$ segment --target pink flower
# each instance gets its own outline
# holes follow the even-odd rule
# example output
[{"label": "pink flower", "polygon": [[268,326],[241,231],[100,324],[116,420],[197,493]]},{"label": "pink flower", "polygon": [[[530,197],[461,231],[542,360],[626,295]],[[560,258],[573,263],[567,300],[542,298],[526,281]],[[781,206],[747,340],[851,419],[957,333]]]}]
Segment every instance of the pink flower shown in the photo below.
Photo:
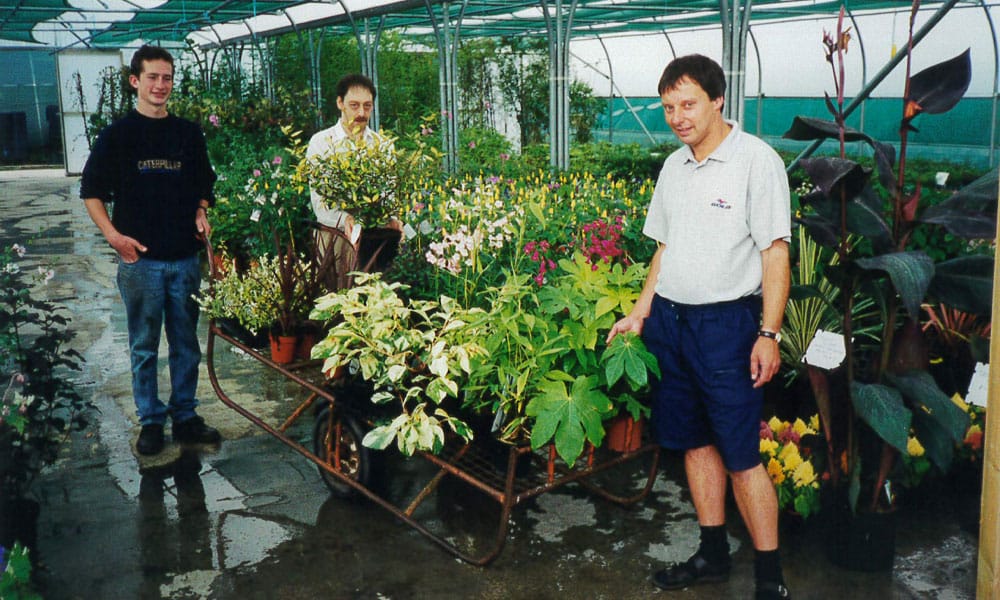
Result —
[{"label": "pink flower", "polygon": [[258,169],[254,169],[252,173],[252,174],[254,177],[258,177],[261,175],[261,171]]},{"label": "pink flower", "polygon": [[476,145],[475,141],[471,141],[468,143],[468,147],[471,149],[476,147]]},{"label": "pink flower", "polygon": [[503,161],[505,161],[509,159],[510,157],[511,156],[507,153],[501,153],[499,156],[499,158]]},{"label": "pink flower", "polygon": [[272,161],[272,164],[277,165],[281,165],[283,160],[281,156],[275,156]]},{"label": "pink flower", "polygon": [[220,125],[220,121],[219,117],[215,114],[211,114],[209,117],[209,122],[215,127],[219,127]]},{"label": "pink flower", "polygon": [[426,136],[430,135],[433,133],[433,129],[428,127],[424,127],[421,131],[421,135]]}]

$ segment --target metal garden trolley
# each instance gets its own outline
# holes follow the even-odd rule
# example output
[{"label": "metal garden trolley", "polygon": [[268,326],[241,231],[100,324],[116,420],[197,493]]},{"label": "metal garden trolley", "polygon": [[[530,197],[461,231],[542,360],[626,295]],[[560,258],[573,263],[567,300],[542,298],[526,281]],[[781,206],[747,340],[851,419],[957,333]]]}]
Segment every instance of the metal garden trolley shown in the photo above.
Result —
[{"label": "metal garden trolley", "polygon": [[[642,443],[636,450],[620,453],[589,445],[573,468],[557,458],[554,444],[534,452],[529,446],[504,445],[506,453],[500,464],[478,439],[468,443],[458,438],[448,441],[440,454],[421,452],[417,455],[432,465],[432,476],[407,504],[398,504],[376,493],[371,485],[376,483],[372,463],[378,451],[362,446],[362,439],[376,417],[377,407],[369,401],[370,390],[341,380],[328,380],[321,371],[319,360],[302,360],[289,364],[277,364],[266,352],[255,348],[224,324],[213,319],[209,322],[206,361],[211,385],[222,402],[283,443],[317,465],[320,475],[332,494],[343,497],[360,495],[382,507],[448,552],[469,563],[482,566],[494,560],[504,548],[512,509],[524,501],[573,482],[606,499],[621,505],[631,505],[645,498],[651,489],[657,472],[659,448],[655,443]],[[448,475],[482,492],[499,505],[499,520],[494,541],[482,555],[471,555],[443,536],[430,530],[416,515],[417,508],[438,489],[443,479]],[[216,353],[221,341],[241,350],[264,366],[297,385],[306,396],[281,423],[271,422],[241,405],[223,389],[217,369]],[[615,494],[591,479],[594,475],[631,463],[642,457],[649,458],[645,484],[639,492],[624,496]],[[313,418],[311,449],[290,435],[289,429],[303,418]],[[351,245],[355,252],[347,267],[356,271],[359,242]],[[217,277],[211,245],[206,242],[213,279]],[[629,430],[627,437],[639,433]]]}]

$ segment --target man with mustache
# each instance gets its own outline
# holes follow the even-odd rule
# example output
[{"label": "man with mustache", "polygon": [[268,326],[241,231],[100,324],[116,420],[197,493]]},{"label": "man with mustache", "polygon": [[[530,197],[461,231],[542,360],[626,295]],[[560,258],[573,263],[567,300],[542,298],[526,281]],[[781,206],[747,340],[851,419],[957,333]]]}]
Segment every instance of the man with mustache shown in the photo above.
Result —
[{"label": "man with mustache", "polygon": [[[385,141],[382,136],[368,127],[374,106],[376,89],[372,80],[361,74],[348,74],[340,79],[336,85],[337,105],[342,117],[336,124],[313,135],[307,147],[306,159],[329,153],[349,151],[361,143],[377,143]],[[339,247],[344,240],[331,231],[327,228],[339,229],[353,239],[352,233],[355,223],[353,216],[338,207],[332,207],[316,190],[311,190],[311,205],[321,227],[316,236],[316,247],[321,263],[331,247],[339,257],[344,250]],[[402,223],[393,217],[386,227],[402,232]],[[338,281],[327,281],[327,287],[331,289],[342,287],[343,278],[341,273]]]}]

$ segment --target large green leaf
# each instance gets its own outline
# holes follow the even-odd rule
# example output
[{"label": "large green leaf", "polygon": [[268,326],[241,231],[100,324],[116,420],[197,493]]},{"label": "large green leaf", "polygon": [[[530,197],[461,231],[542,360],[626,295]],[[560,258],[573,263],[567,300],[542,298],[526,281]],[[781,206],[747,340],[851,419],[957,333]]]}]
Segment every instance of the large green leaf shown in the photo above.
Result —
[{"label": "large green leaf", "polygon": [[538,449],[554,438],[556,450],[560,457],[571,467],[583,451],[584,440],[588,440],[595,445],[601,445],[604,434],[601,422],[613,409],[611,401],[597,386],[597,377],[578,376],[573,382],[571,389],[567,391],[566,382],[547,380],[540,385],[540,393],[528,403],[524,413],[535,418],[531,436],[531,448]]},{"label": "large green leaf", "polygon": [[868,270],[880,270],[888,273],[899,296],[910,317],[914,319],[918,318],[920,306],[924,299],[935,271],[933,260],[922,251],[909,251],[886,254],[868,258],[861,258],[856,261],[861,268]]},{"label": "large green leaf", "polygon": [[853,382],[851,389],[852,402],[858,416],[865,422],[885,441],[902,452],[907,452],[907,443],[913,414],[904,405],[902,396],[898,390],[879,384],[868,384]]},{"label": "large green leaf", "polygon": [[991,315],[994,262],[993,257],[976,255],[960,257],[935,264],[935,271],[928,293],[943,304],[972,314]]},{"label": "large green leaf", "polygon": [[647,350],[645,345],[637,334],[631,332],[616,336],[609,345],[602,356],[602,360],[605,365],[605,377],[609,388],[613,386],[626,374],[630,389],[637,390],[648,383],[648,373],[651,372],[659,378],[660,370],[655,356]]}]

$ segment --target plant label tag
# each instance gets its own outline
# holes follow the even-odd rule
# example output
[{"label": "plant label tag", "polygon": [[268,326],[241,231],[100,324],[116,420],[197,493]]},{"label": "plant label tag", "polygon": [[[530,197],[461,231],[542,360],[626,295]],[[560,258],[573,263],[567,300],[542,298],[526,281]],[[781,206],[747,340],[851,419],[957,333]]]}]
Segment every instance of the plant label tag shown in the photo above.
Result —
[{"label": "plant label tag", "polygon": [[255,209],[252,213],[250,217],[250,220],[255,223],[259,221],[261,217],[261,213],[260,209]]},{"label": "plant label tag", "polygon": [[977,363],[969,385],[968,392],[965,399],[966,403],[971,404],[985,408],[987,406],[989,375],[989,364]]},{"label": "plant label tag", "polygon": [[846,357],[846,353],[843,335],[819,329],[809,345],[805,354],[802,359],[803,363],[829,370],[838,367]]},{"label": "plant label tag", "polygon": [[412,228],[407,222],[403,227],[403,233],[406,239],[410,240],[417,236],[417,231]]},{"label": "plant label tag", "polygon": [[352,245],[356,245],[361,235],[362,229],[361,224],[355,223],[350,233],[350,242]]}]

